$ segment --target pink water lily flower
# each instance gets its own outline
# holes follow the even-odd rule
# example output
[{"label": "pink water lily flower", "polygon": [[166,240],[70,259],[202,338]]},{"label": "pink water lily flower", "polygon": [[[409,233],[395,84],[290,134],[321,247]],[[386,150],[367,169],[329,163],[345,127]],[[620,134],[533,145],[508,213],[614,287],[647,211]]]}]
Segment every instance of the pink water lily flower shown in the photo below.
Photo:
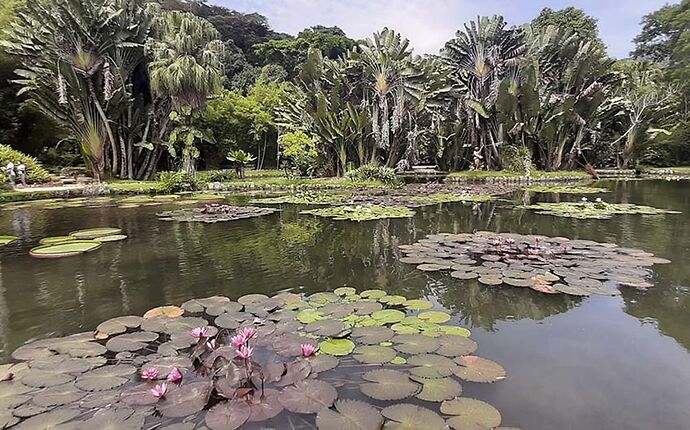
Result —
[{"label": "pink water lily flower", "polygon": [[167,381],[173,383],[179,382],[182,379],[182,375],[178,368],[174,367],[169,373],[167,377]]},{"label": "pink water lily flower", "polygon": [[216,339],[212,339],[206,342],[206,347],[211,350],[214,350],[218,348],[218,345]]},{"label": "pink water lily flower", "polygon": [[206,327],[198,327],[193,329],[191,333],[194,338],[199,339],[206,336],[208,332],[208,328]]},{"label": "pink water lily flower", "polygon": [[156,379],[158,377],[159,373],[158,369],[154,368],[147,368],[143,370],[142,369],[141,376],[143,379],[152,380]]},{"label": "pink water lily flower", "polygon": [[304,357],[308,357],[312,356],[316,353],[317,349],[318,348],[311,344],[301,344],[300,346],[302,354]]},{"label": "pink water lily flower", "polygon": [[238,348],[245,344],[246,340],[243,335],[239,334],[230,338],[232,339],[230,340],[232,345]]},{"label": "pink water lily flower", "polygon": [[251,356],[253,352],[253,348],[245,345],[243,345],[236,351],[239,357],[245,360],[248,360]]},{"label": "pink water lily flower", "polygon": [[243,336],[246,342],[252,339],[256,336],[257,332],[255,328],[253,327],[248,326],[243,328],[238,331],[238,334]]},{"label": "pink water lily flower", "polygon": [[159,399],[164,397],[167,391],[167,384],[165,383],[160,383],[162,384],[157,384],[152,390],[151,388],[151,393],[154,397],[159,398]]}]

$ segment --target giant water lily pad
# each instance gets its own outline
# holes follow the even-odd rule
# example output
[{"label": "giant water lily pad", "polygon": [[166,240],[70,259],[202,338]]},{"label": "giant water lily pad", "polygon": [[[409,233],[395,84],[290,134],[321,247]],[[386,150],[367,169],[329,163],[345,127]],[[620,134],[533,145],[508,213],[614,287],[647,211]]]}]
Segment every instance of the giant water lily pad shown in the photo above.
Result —
[{"label": "giant water lily pad", "polygon": [[379,430],[383,424],[383,418],[379,412],[372,406],[364,402],[355,400],[340,400],[335,403],[335,410],[327,409],[320,410],[316,419],[316,423],[319,430]]},{"label": "giant water lily pad", "polygon": [[16,236],[0,236],[0,246],[3,246],[8,245],[14,242],[18,239]]},{"label": "giant water lily pad", "polygon": [[487,383],[495,382],[504,379],[506,375],[505,369],[496,362],[481,357],[469,355],[456,358],[455,361],[460,366],[455,369],[455,375],[464,380],[472,382]]},{"label": "giant water lily pad", "polygon": [[115,234],[117,235],[110,235],[98,237],[94,239],[100,242],[114,242],[121,241],[127,239],[128,235],[119,234]]},{"label": "giant water lily pad", "polygon": [[411,404],[399,404],[384,408],[381,413],[384,417],[390,420],[385,426],[385,430],[402,430],[413,429],[436,430],[443,430],[445,427],[445,421],[436,413],[429,409],[419,406]]},{"label": "giant water lily pad", "polygon": [[292,412],[306,414],[313,414],[318,412],[325,408],[329,408],[337,398],[338,394],[335,388],[327,382],[315,380],[306,380],[297,383],[293,386],[288,387],[283,390],[278,397],[281,404],[288,410]]},{"label": "giant water lily pad", "polygon": [[348,339],[328,339],[324,341],[319,343],[319,350],[321,353],[336,356],[344,356],[348,355],[353,352],[355,348],[355,344]]},{"label": "giant water lily pad", "polygon": [[42,245],[35,247],[30,250],[30,255],[39,258],[58,258],[74,256],[93,251],[99,249],[102,245],[102,243],[94,240],[71,240],[73,241],[61,242],[53,244]]},{"label": "giant water lily pad", "polygon": [[525,206],[527,209],[534,210],[539,214],[551,215],[561,217],[584,219],[609,219],[616,215],[651,215],[678,214],[681,212],[627,203],[613,203],[581,201],[583,202],[565,202],[555,203],[541,202],[531,205]]},{"label": "giant water lily pad", "polygon": [[389,218],[408,218],[414,216],[414,211],[404,207],[373,205],[359,205],[355,206],[341,206],[309,210],[305,210],[299,213],[331,218],[335,220],[360,221],[365,221]]},{"label": "giant water lily pad", "polygon": [[60,243],[69,241],[76,240],[73,236],[53,236],[51,237],[46,237],[39,240],[39,245],[44,245]]},{"label": "giant water lily pad", "polygon": [[410,380],[406,373],[394,370],[386,369],[374,370],[366,373],[361,377],[367,382],[360,384],[360,389],[365,395],[378,400],[399,400],[413,396],[420,390],[420,385]]},{"label": "giant water lily pad", "polygon": [[471,430],[492,429],[498,427],[501,423],[501,416],[498,410],[486,402],[470,398],[457,398],[452,400],[444,401],[441,406],[441,413],[454,416],[448,420],[448,425],[455,430]]},{"label": "giant water lily pad", "polygon": [[74,231],[69,233],[69,236],[73,237],[76,239],[89,240],[96,239],[101,237],[114,235],[118,235],[122,232],[120,228],[108,227],[102,228],[96,228],[80,230]]}]

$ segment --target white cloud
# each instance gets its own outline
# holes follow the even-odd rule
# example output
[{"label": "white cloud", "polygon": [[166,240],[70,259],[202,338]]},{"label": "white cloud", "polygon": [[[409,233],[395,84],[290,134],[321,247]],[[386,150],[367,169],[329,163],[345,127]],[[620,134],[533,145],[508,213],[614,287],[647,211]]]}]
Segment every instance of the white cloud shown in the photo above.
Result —
[{"label": "white cloud", "polygon": [[416,53],[435,53],[463,24],[479,15],[501,14],[512,24],[524,23],[536,16],[543,7],[562,8],[571,4],[582,9],[599,19],[600,34],[609,47],[609,54],[624,58],[632,48],[631,40],[639,31],[642,16],[664,5],[667,0],[573,0],[569,2],[558,0],[544,1],[518,0],[350,0],[212,0],[210,2],[245,12],[255,11],[267,16],[273,28],[277,31],[294,34],[307,27],[314,25],[339,26],[352,38],[365,38],[385,26],[391,27],[410,39]]}]

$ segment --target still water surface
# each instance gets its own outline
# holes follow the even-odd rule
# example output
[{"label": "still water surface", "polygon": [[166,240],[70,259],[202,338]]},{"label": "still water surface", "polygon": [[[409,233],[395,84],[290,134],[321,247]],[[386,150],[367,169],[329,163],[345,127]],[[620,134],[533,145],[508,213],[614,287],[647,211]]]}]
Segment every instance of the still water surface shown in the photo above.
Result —
[{"label": "still water surface", "polygon": [[[656,217],[621,216],[610,220],[576,220],[540,215],[517,209],[507,202],[488,203],[475,207],[453,204],[425,207],[413,219],[350,223],[300,216],[296,207],[285,207],[281,213],[257,219],[207,225],[159,222],[154,215],[163,207],[121,208],[18,209],[0,212],[0,232],[21,237],[21,242],[0,251],[0,359],[6,361],[13,349],[30,339],[90,330],[103,320],[119,315],[138,314],[161,304],[179,304],[190,298],[220,294],[235,298],[250,292],[274,293],[278,291],[313,292],[349,285],[359,289],[379,288],[409,297],[427,297],[453,313],[454,321],[471,329],[479,347],[478,354],[501,363],[507,370],[509,379],[493,385],[464,384],[464,395],[487,401],[500,410],[507,425],[536,430],[571,429],[689,429],[690,421],[690,181],[672,182],[658,180],[603,182],[611,191],[604,200],[635,203],[682,211],[682,214]],[[669,265],[655,266],[655,288],[648,291],[624,290],[621,297],[576,298],[545,295],[526,289],[481,287],[474,281],[459,281],[442,274],[426,274],[396,260],[401,257],[396,245],[408,244],[436,232],[467,232],[485,230],[588,239],[644,249],[674,262]],[[130,236],[127,241],[108,244],[94,253],[66,259],[40,260],[29,257],[27,252],[41,237],[65,234],[72,230],[102,226],[119,226]],[[554,200],[559,196],[539,195],[540,200]],[[520,203],[525,197],[520,193],[513,196]]]}]

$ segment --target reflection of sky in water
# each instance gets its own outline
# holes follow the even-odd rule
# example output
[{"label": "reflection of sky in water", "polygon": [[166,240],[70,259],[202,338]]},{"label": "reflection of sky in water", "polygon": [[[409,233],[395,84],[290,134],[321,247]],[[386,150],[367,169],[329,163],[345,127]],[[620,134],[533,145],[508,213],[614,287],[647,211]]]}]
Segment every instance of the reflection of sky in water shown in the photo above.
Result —
[{"label": "reflection of sky in water", "polygon": [[[105,208],[36,210],[20,209],[0,212],[0,233],[22,236],[21,243],[2,250],[0,265],[0,339],[5,355],[29,338],[91,330],[102,320],[118,315],[139,314],[159,304],[180,304],[188,298],[222,294],[235,298],[250,292],[319,291],[349,284],[359,289],[378,288],[409,297],[427,296],[455,313],[455,321],[471,328],[480,346],[479,353],[506,366],[509,378],[497,385],[464,384],[465,393],[491,402],[504,414],[507,423],[529,429],[615,429],[684,428],[690,420],[690,353],[690,267],[684,263],[690,253],[690,228],[687,223],[690,199],[683,182],[633,181],[607,183],[613,192],[602,196],[607,201],[628,202],[684,211],[682,215],[655,217],[618,216],[612,220],[576,220],[539,215],[512,208],[505,202],[468,206],[449,204],[424,208],[412,219],[349,223],[299,216],[293,207],[268,217],[214,225],[158,222],[154,215],[161,207],[130,209]],[[477,230],[507,231],[613,242],[650,251],[674,261],[671,265],[655,266],[657,288],[644,292],[624,289],[622,297],[571,298],[550,296],[515,288],[487,288],[440,274],[426,274],[398,261],[397,245],[407,244],[435,232],[469,232]],[[59,260],[35,260],[25,254],[41,237],[64,234],[78,228],[119,225],[131,239],[107,245],[92,254]],[[581,196],[560,196],[561,200],[577,199]],[[526,197],[520,192],[515,197],[519,203]]]}]

